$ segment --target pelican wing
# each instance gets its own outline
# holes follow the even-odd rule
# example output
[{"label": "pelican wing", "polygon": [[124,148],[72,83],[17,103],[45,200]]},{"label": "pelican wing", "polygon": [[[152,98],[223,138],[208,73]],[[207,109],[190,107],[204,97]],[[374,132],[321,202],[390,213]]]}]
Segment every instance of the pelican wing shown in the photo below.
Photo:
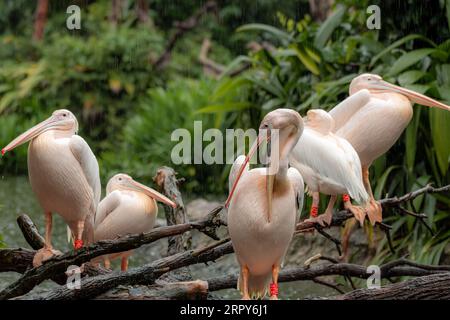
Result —
[{"label": "pelican wing", "polygon": [[369,102],[370,98],[370,92],[366,89],[362,89],[341,102],[331,110],[329,112],[335,122],[334,132],[338,131],[346,122],[350,120],[354,114]]},{"label": "pelican wing", "polygon": [[296,169],[292,167],[290,169],[289,167],[287,174],[288,178],[292,184],[293,186],[296,197],[297,210],[300,211],[299,217],[300,216],[302,208],[303,208],[304,194],[304,183],[303,178],[297,169]]},{"label": "pelican wing", "polygon": [[99,203],[95,217],[95,228],[97,228],[105,219],[110,213],[117,209],[120,204],[120,195],[119,191],[114,191],[110,193]]},{"label": "pelican wing", "polygon": [[[233,164],[229,174],[229,192],[230,192],[236,178],[241,167],[244,162],[246,157],[243,155],[241,155],[237,157]],[[244,174],[249,171],[249,163],[247,163],[242,175],[246,175]]]},{"label": "pelican wing", "polygon": [[92,190],[93,197],[91,207],[91,212],[87,215],[84,226],[83,240],[88,244],[94,241],[94,226],[95,214],[101,195],[101,188],[98,163],[95,156],[86,141],[81,137],[77,135],[73,135],[70,139],[69,146],[72,153],[79,163],[87,182]]},{"label": "pelican wing", "polygon": [[330,183],[340,185],[345,188],[352,198],[361,203],[365,203],[368,199],[368,195],[365,189],[362,181],[361,166],[359,158],[356,152],[350,144],[344,139],[333,134],[323,135],[309,128],[305,128],[303,134],[292,151],[289,159],[292,166],[296,167],[300,172],[305,168],[313,172],[315,177],[319,183]]},{"label": "pelican wing", "polygon": [[96,158],[86,141],[81,137],[77,135],[73,135],[70,140],[70,148],[73,154],[78,161],[81,167],[85,177],[87,181],[93,192],[94,198],[94,208],[96,208],[100,200],[101,194],[101,188],[98,163]]}]

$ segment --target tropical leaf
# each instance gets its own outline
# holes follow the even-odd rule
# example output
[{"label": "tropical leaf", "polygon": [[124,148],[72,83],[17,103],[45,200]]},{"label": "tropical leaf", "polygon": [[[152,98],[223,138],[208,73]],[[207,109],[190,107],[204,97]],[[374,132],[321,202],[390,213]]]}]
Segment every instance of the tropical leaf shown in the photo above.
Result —
[{"label": "tropical leaf", "polygon": [[374,66],[377,61],[385,55],[389,53],[394,49],[399,47],[409,41],[416,40],[414,39],[419,39],[428,43],[433,46],[436,46],[432,41],[425,37],[421,35],[417,34],[412,34],[404,37],[396,41],[390,45],[373,57],[370,63],[370,67]]},{"label": "tropical leaf", "polygon": [[444,110],[434,108],[429,110],[430,114],[430,119],[431,135],[438,165],[441,173],[444,177],[449,168],[450,154],[450,146],[447,137],[450,137],[450,113]]},{"label": "tropical leaf", "polygon": [[314,45],[319,49],[323,48],[333,32],[341,23],[344,15],[346,11],[346,6],[338,6],[335,12],[324,21],[319,28],[314,39]]},{"label": "tropical leaf", "polygon": [[389,76],[393,76],[396,75],[402,71],[418,62],[429,55],[435,51],[435,49],[431,48],[422,48],[424,49],[419,49],[406,53],[403,55],[396,61],[394,63],[390,69],[388,73]]},{"label": "tropical leaf", "polygon": [[287,41],[291,41],[292,40],[292,36],[286,32],[274,27],[269,25],[256,23],[251,23],[253,24],[247,24],[240,27],[236,30],[237,32],[250,31],[262,31],[267,32],[275,36],[275,38],[280,38],[283,40]]}]

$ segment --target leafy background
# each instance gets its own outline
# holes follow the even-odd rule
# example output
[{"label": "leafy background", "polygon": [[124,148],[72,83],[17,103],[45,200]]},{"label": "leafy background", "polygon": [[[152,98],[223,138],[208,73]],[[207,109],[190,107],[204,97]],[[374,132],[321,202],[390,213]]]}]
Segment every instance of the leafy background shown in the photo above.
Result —
[{"label": "leafy background", "polygon": [[[203,16],[199,24],[176,43],[167,67],[159,71],[152,64],[162,53],[175,30],[174,23],[188,18],[204,5],[204,1],[148,0],[147,23],[140,22],[135,12],[137,1],[121,0],[122,15],[114,25],[110,20],[112,1],[51,1],[44,36],[41,41],[32,41],[36,2],[21,0],[0,2],[0,142],[3,146],[24,130],[45,118],[55,109],[70,108],[80,120],[80,132],[88,141],[100,161],[103,184],[115,172],[125,172],[149,184],[157,166],[172,165],[187,180],[183,187],[190,198],[197,195],[223,198],[226,193],[229,166],[187,165],[176,166],[170,163],[170,153],[175,143],[170,141],[171,132],[178,127],[193,130],[193,120],[202,120],[205,128],[214,127],[223,131],[228,128],[255,128],[264,114],[278,107],[294,108],[304,115],[309,108],[329,109],[348,96],[348,84],[355,75],[364,72],[378,73],[386,80],[420,92],[450,104],[450,1],[362,1],[348,0],[334,1],[328,16],[321,19],[312,14],[308,1],[268,0],[217,1],[217,12]],[[400,195],[430,183],[441,185],[450,184],[449,159],[450,113],[416,106],[413,119],[401,137],[388,153],[378,159],[370,171],[376,197]],[[406,252],[418,262],[437,263],[450,240],[449,197],[444,195],[426,195],[418,198],[406,209],[426,213],[434,231],[432,235],[412,217],[400,217],[390,212],[385,213],[387,222],[393,225],[394,239],[400,256]],[[1,159],[0,169],[4,175],[26,175],[26,148],[17,148],[11,156]],[[204,38],[211,39],[212,47],[208,57],[226,67],[224,73],[216,77],[207,76],[198,61],[198,54]],[[66,9],[69,4],[78,4],[82,11],[82,29],[72,31],[65,29]],[[377,4],[381,7],[382,29],[369,31],[366,26],[368,4]],[[381,261],[389,255],[383,239],[377,246],[376,259]],[[235,74],[243,65],[246,71]]]}]

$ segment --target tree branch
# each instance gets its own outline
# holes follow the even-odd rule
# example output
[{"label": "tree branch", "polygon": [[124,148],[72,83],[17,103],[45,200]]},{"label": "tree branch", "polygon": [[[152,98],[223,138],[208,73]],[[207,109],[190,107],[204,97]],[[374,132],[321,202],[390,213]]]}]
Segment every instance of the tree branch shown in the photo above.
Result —
[{"label": "tree branch", "polygon": [[201,20],[202,16],[210,12],[215,12],[217,9],[217,5],[215,1],[208,1],[198,10],[189,18],[181,22],[175,22],[176,31],[172,35],[169,40],[164,51],[161,55],[153,64],[156,70],[160,70],[165,67],[170,59],[172,51],[174,48],[176,43],[183,35],[197,26]]}]

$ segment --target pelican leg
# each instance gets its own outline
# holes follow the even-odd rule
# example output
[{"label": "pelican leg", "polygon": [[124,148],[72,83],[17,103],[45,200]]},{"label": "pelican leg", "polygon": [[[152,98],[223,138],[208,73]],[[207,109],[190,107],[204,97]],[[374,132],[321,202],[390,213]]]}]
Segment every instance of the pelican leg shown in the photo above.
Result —
[{"label": "pelican leg", "polygon": [[128,267],[128,256],[125,256],[121,258],[121,271],[127,271]]},{"label": "pelican leg", "polygon": [[77,227],[76,238],[74,244],[74,249],[77,250],[83,247],[83,242],[82,237],[84,230],[85,221],[83,220],[77,222]]},{"label": "pelican leg", "polygon": [[248,285],[249,271],[247,266],[243,266],[241,269],[242,283],[242,300],[250,300],[250,298],[248,290]]},{"label": "pelican leg", "polygon": [[344,208],[350,211],[355,217],[355,219],[359,221],[361,227],[363,226],[366,214],[365,215],[365,210],[359,206],[357,206],[352,204],[350,198],[347,194],[344,194],[343,196],[343,200]]},{"label": "pelican leg", "polygon": [[333,215],[333,210],[335,202],[337,197],[334,195],[332,196],[331,196],[327,206],[326,211],[322,214],[316,217],[313,217],[306,220],[308,222],[313,222],[318,223],[322,226],[327,226],[331,225],[331,223]]},{"label": "pelican leg", "polygon": [[106,269],[111,269],[111,266],[109,258],[106,256],[104,258],[104,265]]},{"label": "pelican leg", "polygon": [[350,219],[346,221],[343,229],[341,239],[342,237],[342,255],[340,258],[341,261],[348,262],[349,260],[350,253],[349,246],[349,240],[352,233],[356,225],[356,220],[354,219]]},{"label": "pelican leg", "polygon": [[310,211],[310,218],[316,218],[318,214],[318,208],[320,199],[320,195],[319,192],[313,192],[312,195],[313,200],[312,203]]},{"label": "pelican leg", "polygon": [[364,166],[362,169],[363,182],[366,189],[370,197],[370,203],[369,207],[367,211],[367,215],[372,225],[375,225],[376,222],[382,222],[382,208],[380,203],[375,200],[373,194],[370,183],[369,178],[369,172],[368,167]]},{"label": "pelican leg", "polygon": [[52,213],[50,212],[45,212],[45,225],[46,223],[45,232],[45,242],[44,247],[38,250],[33,259],[33,266],[36,267],[40,266],[44,262],[56,255],[60,255],[62,254],[59,250],[54,250],[51,243],[52,223]]},{"label": "pelican leg", "polygon": [[278,300],[278,277],[280,268],[278,265],[274,265],[272,268],[272,282],[270,285],[270,300]]}]

